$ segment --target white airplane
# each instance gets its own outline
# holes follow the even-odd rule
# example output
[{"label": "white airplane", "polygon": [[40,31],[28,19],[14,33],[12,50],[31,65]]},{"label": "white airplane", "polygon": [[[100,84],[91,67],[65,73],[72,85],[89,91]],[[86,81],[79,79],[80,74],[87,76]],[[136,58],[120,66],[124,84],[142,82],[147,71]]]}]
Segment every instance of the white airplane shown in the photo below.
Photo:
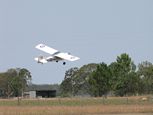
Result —
[{"label": "white airplane", "polygon": [[[43,44],[39,44],[34,48],[36,48],[49,54],[51,55],[47,57],[43,56],[41,56],[34,58],[37,62],[43,64],[49,62],[53,62],[53,61],[57,62],[65,60],[71,61],[75,61],[81,59],[78,57],[74,56],[69,53],[64,53],[52,48],[47,46]],[[67,63],[64,61],[63,64],[64,65]]]}]

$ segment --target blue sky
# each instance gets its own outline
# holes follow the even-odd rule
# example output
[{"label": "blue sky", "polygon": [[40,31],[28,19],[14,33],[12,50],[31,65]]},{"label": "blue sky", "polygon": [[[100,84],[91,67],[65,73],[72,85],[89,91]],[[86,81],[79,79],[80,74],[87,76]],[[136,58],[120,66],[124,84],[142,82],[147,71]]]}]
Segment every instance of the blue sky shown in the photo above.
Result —
[{"label": "blue sky", "polygon": [[[108,64],[116,60],[116,57],[122,53],[128,53],[134,62],[137,64],[143,61],[149,61],[153,64],[153,55],[152,51],[153,47],[153,17],[152,13],[153,9],[153,0],[0,0],[0,50],[1,54],[0,61],[0,72],[8,71],[7,69],[19,67],[20,68],[27,68],[31,72],[33,79],[33,83],[42,84],[46,84],[61,83],[64,78],[65,71],[73,67],[80,67],[85,64],[92,63],[97,63],[104,62]],[[64,52],[70,52],[75,55],[81,58],[79,61],[73,62],[69,62],[64,66],[60,63],[49,63],[44,65],[38,64],[34,61],[34,57],[46,54],[34,48],[38,43],[43,43],[49,46]]]}]

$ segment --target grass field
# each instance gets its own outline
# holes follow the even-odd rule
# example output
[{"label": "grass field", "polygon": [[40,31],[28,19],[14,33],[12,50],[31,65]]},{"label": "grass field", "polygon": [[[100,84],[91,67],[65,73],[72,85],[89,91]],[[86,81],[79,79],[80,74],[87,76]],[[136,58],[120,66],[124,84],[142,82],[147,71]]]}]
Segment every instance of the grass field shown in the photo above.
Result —
[{"label": "grass field", "polygon": [[131,113],[146,115],[152,115],[153,111],[153,100],[151,97],[147,97],[147,100],[142,100],[143,97],[122,97],[124,98],[118,97],[110,97],[106,99],[102,98],[63,98],[43,99],[22,99],[18,106],[18,102],[17,99],[1,99],[0,102],[0,115],[91,115],[110,114],[114,114],[131,115]]}]

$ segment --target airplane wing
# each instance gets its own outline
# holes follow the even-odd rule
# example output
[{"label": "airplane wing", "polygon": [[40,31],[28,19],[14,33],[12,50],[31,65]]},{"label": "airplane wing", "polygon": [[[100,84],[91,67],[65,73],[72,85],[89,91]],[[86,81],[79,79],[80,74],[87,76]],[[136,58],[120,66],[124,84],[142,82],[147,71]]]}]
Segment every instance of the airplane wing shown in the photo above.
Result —
[{"label": "airplane wing", "polygon": [[59,53],[53,56],[55,56],[69,61],[75,61],[81,58],[68,54],[70,53]]},{"label": "airplane wing", "polygon": [[47,53],[51,54],[52,55],[58,52],[58,50],[54,49],[43,44],[39,44],[35,47],[38,49]]}]

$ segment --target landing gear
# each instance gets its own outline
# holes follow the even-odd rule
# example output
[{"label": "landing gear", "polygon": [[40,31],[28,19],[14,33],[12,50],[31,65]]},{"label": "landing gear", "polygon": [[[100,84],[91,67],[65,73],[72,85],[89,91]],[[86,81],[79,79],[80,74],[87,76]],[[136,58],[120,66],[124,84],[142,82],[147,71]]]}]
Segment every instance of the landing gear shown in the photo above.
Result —
[{"label": "landing gear", "polygon": [[55,61],[58,63],[58,60]]},{"label": "landing gear", "polygon": [[63,65],[67,64],[65,63],[67,62],[63,62]]}]

